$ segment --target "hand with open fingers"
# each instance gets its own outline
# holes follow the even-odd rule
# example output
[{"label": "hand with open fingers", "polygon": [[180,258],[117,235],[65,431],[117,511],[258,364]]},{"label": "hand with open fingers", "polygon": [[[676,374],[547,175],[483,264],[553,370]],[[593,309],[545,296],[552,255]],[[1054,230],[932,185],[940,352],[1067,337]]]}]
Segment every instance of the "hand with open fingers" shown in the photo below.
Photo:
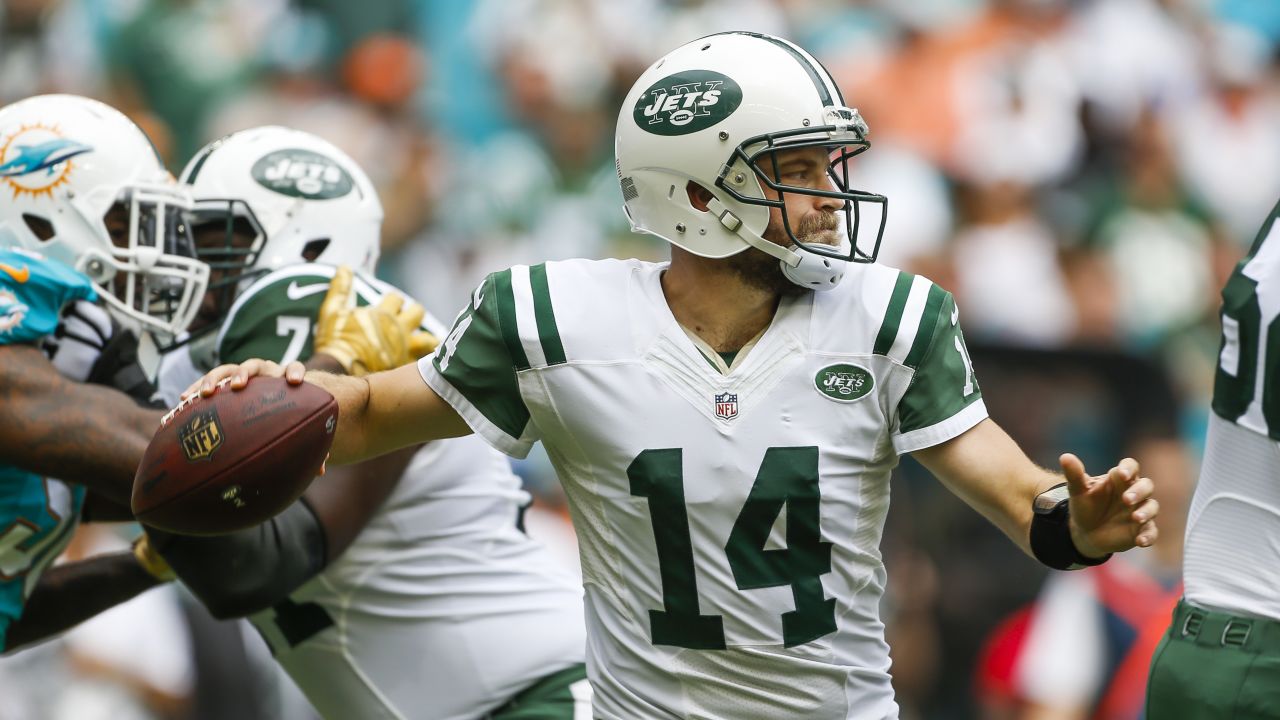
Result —
[{"label": "hand with open fingers", "polygon": [[1071,539],[1079,552],[1090,557],[1100,557],[1109,553],[1124,551],[1136,546],[1149,547],[1159,537],[1155,519],[1159,509],[1158,503],[1152,496],[1154,485],[1151,479],[1141,476],[1138,461],[1127,457],[1103,475],[1089,477],[1080,458],[1069,453],[1061,456],[1059,460],[1068,484]]},{"label": "hand with open fingers", "polygon": [[244,388],[251,377],[284,377],[290,385],[302,384],[306,369],[303,364],[295,361],[283,366],[271,361],[262,359],[251,359],[240,364],[225,364],[215,368],[186,388],[179,396],[184,400],[198,393],[201,397],[210,397],[220,386],[226,386],[233,390],[240,390]]},{"label": "hand with open fingers", "polygon": [[376,305],[356,307],[354,302],[353,275],[351,269],[344,266],[337,269],[319,312],[316,329],[315,352],[326,354],[339,362],[348,374],[359,376],[399,367],[415,360],[433,350],[438,344],[437,338],[419,328],[425,311],[419,304],[398,294],[388,294]]}]

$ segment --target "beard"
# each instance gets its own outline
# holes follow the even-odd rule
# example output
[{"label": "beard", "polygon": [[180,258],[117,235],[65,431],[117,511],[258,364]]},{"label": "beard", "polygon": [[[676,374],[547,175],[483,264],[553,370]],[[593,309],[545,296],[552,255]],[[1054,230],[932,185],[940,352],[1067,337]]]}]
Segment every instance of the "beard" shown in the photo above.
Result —
[{"label": "beard", "polygon": [[[729,269],[749,286],[784,296],[797,296],[811,290],[792,282],[784,275],[778,259],[754,247],[749,248],[726,259]],[[838,233],[839,219],[835,213],[818,211],[807,214],[793,227],[796,238],[803,243],[836,246],[841,242]],[[762,237],[785,248],[793,245],[784,224],[771,220]],[[796,252],[805,252],[802,248]]]}]

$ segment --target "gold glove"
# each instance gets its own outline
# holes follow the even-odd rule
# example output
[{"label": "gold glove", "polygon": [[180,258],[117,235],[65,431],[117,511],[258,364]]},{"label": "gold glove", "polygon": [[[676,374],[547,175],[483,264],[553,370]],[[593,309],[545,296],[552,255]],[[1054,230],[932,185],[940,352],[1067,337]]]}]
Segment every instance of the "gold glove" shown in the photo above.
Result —
[{"label": "gold glove", "polygon": [[150,575],[160,582],[172,582],[176,577],[175,573],[165,559],[151,546],[148,535],[144,532],[134,540],[132,547],[133,554],[141,567]]},{"label": "gold glove", "polygon": [[338,267],[319,312],[316,329],[315,352],[333,357],[349,374],[359,376],[394,368],[407,364],[433,351],[439,343],[433,335],[419,328],[425,310],[420,305],[397,294],[388,294],[376,305],[356,307],[354,303],[353,278],[351,268]]}]

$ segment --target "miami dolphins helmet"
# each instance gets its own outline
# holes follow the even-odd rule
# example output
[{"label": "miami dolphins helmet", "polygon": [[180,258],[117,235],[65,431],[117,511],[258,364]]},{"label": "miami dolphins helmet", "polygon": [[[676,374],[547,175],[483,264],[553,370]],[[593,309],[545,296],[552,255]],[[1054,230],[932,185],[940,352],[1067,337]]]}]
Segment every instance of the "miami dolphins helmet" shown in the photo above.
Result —
[{"label": "miami dolphins helmet", "polygon": [[68,95],[44,95],[21,100],[0,109],[0,243],[31,249],[86,274],[97,286],[108,310],[123,326],[139,334],[147,332],[161,345],[183,331],[195,314],[207,283],[208,269],[196,259],[186,217],[191,208],[190,195],[173,181],[144,132],[116,109],[92,99]]},{"label": "miami dolphins helmet", "polygon": [[[800,286],[820,290],[838,285],[847,262],[874,263],[883,233],[887,198],[847,187],[847,161],[868,148],[868,128],[856,109],[847,106],[839,88],[819,62],[797,45],[777,37],[752,32],[727,32],[708,36],[677,48],[650,66],[632,86],[618,116],[615,149],[625,211],[634,231],[656,235],[696,255],[712,258],[728,257],[753,247],[779,259],[784,276]],[[802,241],[795,232],[799,219],[788,217],[784,200],[788,192],[840,200],[844,242],[837,246]],[[830,188],[803,187],[780,182],[777,152],[814,146],[827,150]],[[773,207],[780,208],[790,248],[763,238]],[[692,205],[685,188],[691,180],[712,193],[707,212]],[[765,197],[765,186],[777,194],[777,200]],[[867,204],[879,206],[867,213]]]}]

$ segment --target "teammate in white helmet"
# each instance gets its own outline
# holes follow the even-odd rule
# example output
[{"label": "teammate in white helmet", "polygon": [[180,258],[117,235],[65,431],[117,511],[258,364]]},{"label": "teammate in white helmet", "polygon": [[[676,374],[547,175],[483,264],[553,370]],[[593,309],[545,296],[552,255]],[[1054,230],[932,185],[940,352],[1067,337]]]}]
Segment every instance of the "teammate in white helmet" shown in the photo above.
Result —
[{"label": "teammate in white helmet", "polygon": [[[300,501],[260,528],[215,538],[186,538],[150,531],[150,542],[218,617],[249,615],[280,663],[325,718],[411,718],[425,720],[573,720],[590,717],[590,689],[584,676],[585,633],[580,589],[575,579],[557,570],[546,549],[523,533],[518,522],[528,498],[505,457],[475,437],[431,443],[352,468],[334,468],[312,485]],[[314,135],[278,126],[237,132],[200,150],[181,176],[195,196],[198,253],[212,267],[213,279],[190,345],[165,356],[163,387],[182,389],[219,359],[336,360],[345,372],[363,373],[410,362],[424,353],[407,344],[389,356],[386,338],[366,338],[356,315],[401,302],[402,294],[371,276],[378,255],[382,208],[363,170],[337,148]],[[416,326],[422,309],[409,301],[397,316]],[[447,328],[426,316],[421,329],[442,336]]]},{"label": "teammate in white helmet", "polygon": [[[645,70],[620,109],[616,139],[617,168],[628,215],[635,229],[671,242],[671,263],[577,260],[513,268],[491,275],[475,293],[435,355],[413,366],[358,379],[311,372],[305,378],[335,393],[342,410],[331,462],[350,462],[424,440],[474,432],[502,451],[521,457],[541,439],[563,483],[580,543],[588,629],[588,667],[597,718],[896,718],[879,606],[886,578],[879,545],[889,497],[889,472],[908,452],[1041,562],[1064,569],[1103,562],[1109,554],[1156,540],[1151,483],[1128,458],[1102,476],[1089,477],[1075,455],[1062,456],[1063,475],[1039,468],[987,417],[950,294],[925,279],[873,263],[884,218],[885,198],[845,187],[845,162],[868,147],[866,125],[813,56],[783,38],[732,31],[709,36],[676,49]],[[218,369],[188,389],[208,394],[227,376],[234,390],[259,373],[303,381],[303,366],[255,360]]]}]

